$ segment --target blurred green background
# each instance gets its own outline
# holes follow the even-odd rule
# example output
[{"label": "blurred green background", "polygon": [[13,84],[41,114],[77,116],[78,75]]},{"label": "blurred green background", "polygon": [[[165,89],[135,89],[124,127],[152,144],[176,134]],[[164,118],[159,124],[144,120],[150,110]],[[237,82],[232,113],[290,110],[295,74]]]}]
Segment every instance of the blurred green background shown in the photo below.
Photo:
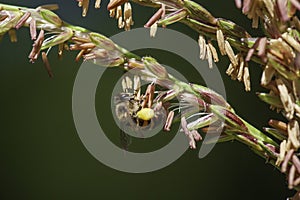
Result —
[{"label": "blurred green background", "polygon": [[[18,33],[18,43],[11,44],[6,35],[0,45],[0,58],[1,62],[0,83],[1,100],[0,169],[0,199],[193,199],[282,199],[294,193],[287,189],[285,176],[252,152],[248,147],[236,142],[217,144],[211,153],[203,159],[197,159],[198,150],[189,150],[179,159],[166,168],[154,172],[142,174],[130,174],[117,171],[105,166],[89,154],[81,142],[77,134],[72,117],[72,90],[77,71],[81,63],[74,63],[75,52],[66,52],[62,60],[58,60],[55,48],[50,52],[49,57],[54,73],[54,79],[49,79],[40,59],[34,64],[30,64],[27,58],[32,46],[30,39],[28,29],[22,28]],[[227,99],[241,117],[260,128],[267,125],[268,118],[282,118],[269,110],[267,105],[259,101],[254,92],[263,90],[259,85],[261,70],[258,65],[251,63],[250,67],[252,86],[252,91],[247,93],[243,89],[243,85],[230,79],[224,74],[229,62],[227,58],[223,58],[217,64],[222,74],[227,93]],[[49,0],[41,1],[27,1],[7,0],[0,2],[31,7],[49,3],[58,3],[61,8],[57,12],[64,20],[104,34],[109,37],[124,30],[118,30],[116,20],[109,18],[106,9],[107,1],[103,1],[101,10],[92,9],[94,1],[91,1],[90,9],[86,18],[81,18],[81,9],[77,7],[76,1]],[[204,1],[197,0],[216,16],[230,19],[245,27],[253,35],[262,34],[255,30],[251,30],[251,23],[234,5],[234,1]],[[104,112],[109,116],[110,91],[109,86],[123,73],[117,69],[107,70],[107,75],[100,81],[99,91],[96,96],[98,112]],[[181,67],[188,62],[173,55],[158,51],[139,51],[140,55],[149,54],[157,58],[160,62],[174,67],[186,75],[190,82],[198,82],[201,78],[188,71],[192,68]],[[141,27],[156,10],[133,5],[134,27]],[[119,132],[111,118],[100,119],[101,124],[105,124],[110,131],[109,136],[112,140],[118,141]],[[177,24],[168,27],[182,32],[197,40],[198,35],[183,25]],[[149,143],[137,140],[133,145],[138,148],[148,147]],[[163,140],[170,139],[170,135],[164,134],[157,137]],[[100,89],[104,86],[109,89]]]}]

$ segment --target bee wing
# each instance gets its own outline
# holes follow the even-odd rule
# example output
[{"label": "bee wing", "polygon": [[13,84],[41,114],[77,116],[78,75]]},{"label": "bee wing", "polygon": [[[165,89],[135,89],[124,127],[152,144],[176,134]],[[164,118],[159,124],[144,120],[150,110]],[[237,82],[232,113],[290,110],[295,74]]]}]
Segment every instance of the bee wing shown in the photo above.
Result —
[{"label": "bee wing", "polygon": [[137,99],[140,99],[141,93],[141,89],[140,91],[141,86],[140,77],[135,75],[134,78],[134,94],[135,94]]}]

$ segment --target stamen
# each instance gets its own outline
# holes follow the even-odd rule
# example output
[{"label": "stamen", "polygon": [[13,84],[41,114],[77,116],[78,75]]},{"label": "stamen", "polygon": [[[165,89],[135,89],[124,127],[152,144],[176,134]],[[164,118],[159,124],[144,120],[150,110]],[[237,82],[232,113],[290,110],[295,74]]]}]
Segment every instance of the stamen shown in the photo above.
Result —
[{"label": "stamen", "polygon": [[163,9],[161,7],[148,21],[144,26],[145,28],[149,28],[150,27],[154,24],[155,24],[158,19],[160,19],[163,13]]},{"label": "stamen", "polygon": [[297,156],[295,155],[293,155],[292,160],[294,165],[292,166],[295,166],[297,170],[298,173],[300,173],[300,162]]},{"label": "stamen", "polygon": [[226,55],[225,45],[225,41],[224,36],[222,30],[218,29],[216,33],[217,41],[221,55]]},{"label": "stamen", "polygon": [[47,57],[47,54],[44,52],[42,52],[42,58],[45,68],[46,69],[49,76],[51,79],[53,77],[53,73],[51,68],[50,65],[49,61]]},{"label": "stamen", "polygon": [[95,3],[95,7],[96,9],[100,8],[101,0],[96,0]]},{"label": "stamen", "polygon": [[82,16],[85,17],[88,11],[89,4],[89,0],[82,0]]},{"label": "stamen", "polygon": [[293,165],[292,165],[289,172],[288,181],[288,185],[289,189],[292,189],[293,188],[293,184],[296,170],[296,167]]},{"label": "stamen", "polygon": [[108,11],[109,10],[116,8],[120,6],[128,0],[111,0],[107,7]]},{"label": "stamen", "polygon": [[41,8],[53,11],[56,10],[60,9],[59,8],[59,5],[57,4],[45,4],[47,5],[38,6]]},{"label": "stamen", "polygon": [[236,7],[240,9],[242,6],[242,1],[240,0],[235,0],[235,3]]},{"label": "stamen", "polygon": [[241,81],[243,80],[244,69],[245,63],[242,55],[239,54],[239,66],[237,78],[240,82]]},{"label": "stamen", "polygon": [[165,131],[170,131],[171,126],[173,121],[174,115],[175,114],[174,111],[170,111],[167,117],[166,122],[164,128]]},{"label": "stamen", "polygon": [[290,0],[290,1],[296,9],[300,10],[300,2],[297,0]]},{"label": "stamen", "polygon": [[276,1],[277,3],[278,11],[279,11],[281,19],[283,22],[287,22],[289,19],[289,17],[287,11],[287,0],[278,0]]},{"label": "stamen", "polygon": [[281,101],[283,105],[286,112],[286,117],[291,120],[294,114],[294,108],[292,99],[288,92],[288,90],[286,86],[282,80],[280,79],[276,79],[277,88],[278,88]]},{"label": "stamen", "polygon": [[158,28],[157,23],[153,23],[155,24],[151,25],[150,30],[150,37],[155,37],[157,30],[157,26]]},{"label": "stamen", "polygon": [[261,81],[261,85],[264,86],[268,85],[272,79],[275,73],[275,69],[269,65],[266,65],[264,70],[262,74]]},{"label": "stamen", "polygon": [[27,20],[31,15],[31,13],[29,12],[27,12],[24,14],[23,15],[20,19],[15,26],[15,27],[17,30],[23,26]]},{"label": "stamen", "polygon": [[207,50],[206,46],[206,42],[203,36],[201,35],[199,35],[198,44],[200,49],[200,53],[199,55],[200,59],[203,59],[201,60],[205,59],[206,55],[206,48]]},{"label": "stamen", "polygon": [[16,31],[14,29],[10,29],[8,32],[10,39],[11,42],[13,43],[17,42],[17,38]]},{"label": "stamen", "polygon": [[206,45],[206,47],[207,51],[206,49],[207,55],[206,53],[208,62],[209,65],[209,68],[212,69],[213,67],[212,61],[213,63],[212,59],[212,55],[209,45]]},{"label": "stamen", "polygon": [[245,64],[243,78],[244,85],[245,87],[245,91],[250,91],[251,89],[250,79],[249,68],[247,64]]},{"label": "stamen", "polygon": [[280,131],[285,133],[286,131],[287,133],[287,124],[281,121],[276,120],[272,119],[270,120],[269,120],[268,124],[272,127]]},{"label": "stamen", "polygon": [[287,127],[288,133],[288,138],[291,142],[296,150],[297,149],[300,147],[299,136],[299,125],[297,121],[295,120],[293,120],[288,123],[288,129]]},{"label": "stamen", "polygon": [[278,158],[277,156],[276,165],[279,166],[281,164],[284,159],[284,158],[286,151],[286,144],[287,146],[286,141],[287,140],[283,140],[280,145],[280,152]]},{"label": "stamen", "polygon": [[219,60],[217,52],[215,48],[212,44],[211,41],[208,41],[208,44],[214,60],[214,62],[218,62]]},{"label": "stamen", "polygon": [[34,40],[36,39],[37,32],[36,29],[36,20],[33,18],[32,18],[29,24],[30,30],[31,39]]},{"label": "stamen", "polygon": [[228,56],[231,62],[234,66],[235,67],[239,66],[238,65],[238,62],[236,58],[235,59],[235,55],[233,49],[232,49],[230,44],[226,39],[225,44],[225,49],[226,53]]},{"label": "stamen", "polygon": [[287,170],[288,162],[289,162],[294,152],[294,150],[292,149],[288,151],[285,157],[281,167],[281,170],[284,174]]},{"label": "stamen", "polygon": [[64,43],[60,43],[58,46],[58,57],[61,58],[63,53],[64,47]]},{"label": "stamen", "polygon": [[80,62],[79,61],[84,54],[85,54],[86,50],[81,50],[77,55],[75,59],[76,62]]}]

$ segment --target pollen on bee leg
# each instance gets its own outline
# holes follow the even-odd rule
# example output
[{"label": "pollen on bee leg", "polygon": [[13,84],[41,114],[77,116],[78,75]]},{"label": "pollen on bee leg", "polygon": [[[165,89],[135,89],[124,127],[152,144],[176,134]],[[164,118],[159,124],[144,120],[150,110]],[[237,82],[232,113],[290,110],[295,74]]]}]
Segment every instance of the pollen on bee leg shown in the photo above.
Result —
[{"label": "pollen on bee leg", "polygon": [[137,116],[138,118],[143,120],[146,121],[150,120],[154,117],[155,113],[154,115],[154,110],[150,108],[142,108],[141,110],[137,112]]}]

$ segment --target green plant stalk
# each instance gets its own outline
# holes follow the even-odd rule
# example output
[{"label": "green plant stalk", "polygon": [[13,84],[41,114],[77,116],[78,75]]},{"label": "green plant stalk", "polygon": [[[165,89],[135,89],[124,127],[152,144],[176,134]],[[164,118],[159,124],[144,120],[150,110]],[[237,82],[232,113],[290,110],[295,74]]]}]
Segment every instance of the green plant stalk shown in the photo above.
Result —
[{"label": "green plant stalk", "polygon": [[[171,87],[166,89],[177,89],[177,95],[181,93],[186,93],[191,94],[204,101],[208,99],[204,99],[202,93],[207,93],[215,97],[219,98],[220,95],[218,95],[210,89],[203,86],[195,86],[201,89],[198,93],[192,88],[190,84],[182,82],[166,72],[167,74],[162,77],[161,73],[155,75],[155,70],[150,70],[152,64],[160,65],[152,58],[141,58],[138,56],[117,45],[112,41],[106,37],[98,33],[91,32],[84,28],[72,25],[63,21],[59,25],[56,20],[47,19],[47,17],[53,17],[52,13],[46,16],[41,14],[37,9],[33,9],[4,4],[0,4],[1,10],[9,11],[12,16],[16,16],[8,23],[0,23],[0,29],[7,28],[7,30],[14,28],[19,19],[27,12],[31,12],[31,17],[35,19],[39,25],[36,27],[40,29],[43,27],[46,31],[55,33],[62,36],[60,43],[73,42],[72,37],[77,36],[81,36],[88,39],[98,47],[110,53],[118,56],[121,60],[116,63],[112,62],[108,67],[113,67],[118,66],[123,68],[132,59],[139,63],[138,72],[143,75],[152,74],[158,80],[167,81]],[[254,152],[267,159],[270,163],[274,165],[279,146],[276,142],[254,127],[234,113],[234,111],[228,103],[225,105],[212,105],[211,102],[206,102],[210,109],[210,112],[214,114],[225,121],[225,125],[226,127],[224,133],[234,137],[237,140],[249,146]],[[57,40],[51,40],[46,43],[48,45],[40,47],[42,49],[49,48],[58,45]],[[67,29],[73,31],[68,35],[63,35]],[[223,111],[231,113],[229,116],[219,111]],[[268,145],[273,145],[274,150],[270,149]],[[244,135],[251,137],[251,141]],[[29,26],[26,22],[23,26]],[[165,70],[162,66],[160,70]],[[244,126],[242,128],[240,122]]]}]

